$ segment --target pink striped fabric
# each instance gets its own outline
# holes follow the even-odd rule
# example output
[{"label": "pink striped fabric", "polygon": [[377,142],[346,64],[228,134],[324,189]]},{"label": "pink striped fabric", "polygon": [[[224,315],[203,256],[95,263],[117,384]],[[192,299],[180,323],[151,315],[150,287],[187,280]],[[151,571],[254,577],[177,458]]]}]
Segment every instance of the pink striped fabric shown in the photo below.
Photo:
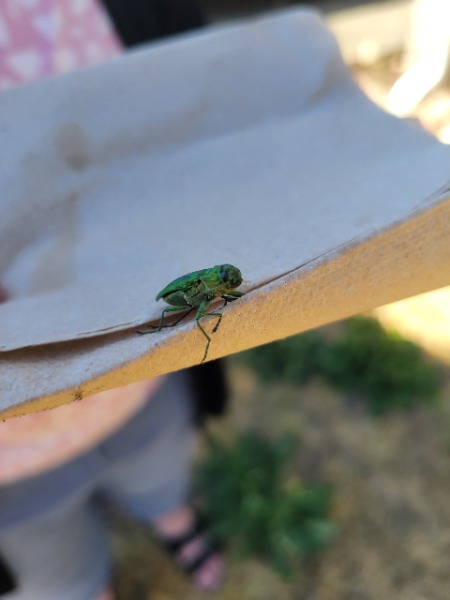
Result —
[{"label": "pink striped fabric", "polygon": [[[121,45],[101,5],[95,0],[0,0],[0,90],[49,76],[96,64],[111,58],[121,53]],[[136,413],[161,384],[161,377],[152,380],[135,383],[125,387],[107,391],[45,412],[29,414],[0,423],[0,486],[12,483],[22,478],[32,476],[67,461],[90,448],[120,427]],[[0,303],[6,299],[7,295],[0,282]]]}]

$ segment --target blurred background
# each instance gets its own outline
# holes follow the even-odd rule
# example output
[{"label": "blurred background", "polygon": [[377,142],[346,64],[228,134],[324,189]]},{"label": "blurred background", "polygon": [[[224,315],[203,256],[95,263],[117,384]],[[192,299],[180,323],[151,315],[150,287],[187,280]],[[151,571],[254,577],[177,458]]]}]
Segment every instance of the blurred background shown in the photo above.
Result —
[{"label": "blurred background", "polygon": [[[217,525],[216,534],[226,540],[229,565],[224,587],[211,598],[255,600],[448,600],[450,579],[450,374],[450,291],[445,289],[383,307],[369,314],[244,353],[226,361],[232,400],[226,416],[208,424],[199,450],[195,493],[199,504]],[[373,101],[398,116],[413,118],[445,143],[450,143],[450,90],[448,86],[450,19],[448,0],[399,0],[371,2],[332,0],[310,3],[322,11],[358,84]],[[203,599],[142,529],[118,515],[115,530],[115,547],[118,559],[117,586],[120,600]],[[284,0],[204,0],[199,4],[207,23],[221,23],[298,5]]]}]

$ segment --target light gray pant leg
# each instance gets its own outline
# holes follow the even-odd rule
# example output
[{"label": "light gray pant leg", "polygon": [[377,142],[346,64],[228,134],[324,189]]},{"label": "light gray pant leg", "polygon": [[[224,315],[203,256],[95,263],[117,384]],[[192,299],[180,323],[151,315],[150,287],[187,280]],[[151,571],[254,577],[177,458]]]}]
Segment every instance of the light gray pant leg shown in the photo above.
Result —
[{"label": "light gray pant leg", "polygon": [[0,535],[0,552],[15,574],[18,582],[17,590],[4,596],[5,600],[91,600],[109,584],[111,562],[107,534],[101,519],[86,499],[78,497],[67,502],[52,511],[4,531]]},{"label": "light gray pant leg", "polygon": [[113,469],[103,481],[103,488],[110,497],[136,518],[148,521],[186,502],[189,492],[190,468],[195,438],[192,423],[192,403],[190,397],[191,392],[185,374],[178,374],[169,378],[168,385],[164,385],[153,404],[152,433],[145,447],[115,464]]},{"label": "light gray pant leg", "polygon": [[[106,442],[85,458],[83,464],[78,466],[83,472],[90,468],[95,475],[93,479],[74,487],[85,491],[72,494],[54,508],[42,511],[36,516],[21,519],[15,524],[0,530],[0,552],[15,574],[20,586],[18,590],[5,596],[5,600],[91,600],[101,590],[108,585],[110,573],[110,557],[107,536],[103,522],[89,502],[89,490],[100,489],[106,492],[137,518],[147,521],[185,502],[189,491],[189,476],[193,439],[191,392],[185,374],[176,374],[169,378],[152,400],[150,414],[145,417],[145,429],[149,439],[143,447],[139,442],[139,450],[119,457],[123,448],[115,448],[117,438]],[[78,471],[71,465],[55,485],[62,486],[66,477],[72,481]],[[51,477],[34,483],[26,493],[33,493],[33,485],[52,485]],[[100,463],[101,469],[93,468]]]}]

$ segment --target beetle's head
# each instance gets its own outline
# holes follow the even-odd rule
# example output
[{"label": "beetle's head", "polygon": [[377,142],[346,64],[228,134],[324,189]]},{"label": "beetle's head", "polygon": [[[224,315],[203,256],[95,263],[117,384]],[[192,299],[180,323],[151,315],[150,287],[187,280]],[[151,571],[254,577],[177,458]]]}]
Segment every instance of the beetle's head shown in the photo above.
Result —
[{"label": "beetle's head", "polygon": [[236,288],[241,285],[243,280],[240,270],[236,267],[229,264],[219,265],[219,276],[223,285],[227,288],[231,290]]}]

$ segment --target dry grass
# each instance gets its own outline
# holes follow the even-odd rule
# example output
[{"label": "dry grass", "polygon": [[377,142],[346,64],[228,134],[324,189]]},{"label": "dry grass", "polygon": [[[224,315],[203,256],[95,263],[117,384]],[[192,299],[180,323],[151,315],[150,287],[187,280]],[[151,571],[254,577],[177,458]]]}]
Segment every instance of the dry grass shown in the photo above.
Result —
[{"label": "dry grass", "polygon": [[[450,572],[447,565],[450,542],[450,376],[446,374],[442,405],[437,409],[420,408],[408,413],[393,414],[377,420],[370,416],[357,398],[349,401],[318,381],[299,390],[283,385],[260,387],[250,372],[233,366],[230,372],[233,389],[232,404],[227,417],[213,427],[215,433],[229,438],[248,426],[255,426],[272,435],[291,430],[300,435],[301,443],[296,459],[295,473],[305,480],[329,481],[336,486],[332,515],[341,530],[338,538],[320,558],[307,563],[294,581],[287,585],[261,563],[247,562],[229,565],[226,582],[222,590],[211,597],[215,600],[233,600],[238,597],[244,600],[420,600],[448,600]],[[203,598],[174,567],[143,530],[122,520],[118,525],[115,541],[120,559],[119,582],[119,600],[194,600]]]}]

